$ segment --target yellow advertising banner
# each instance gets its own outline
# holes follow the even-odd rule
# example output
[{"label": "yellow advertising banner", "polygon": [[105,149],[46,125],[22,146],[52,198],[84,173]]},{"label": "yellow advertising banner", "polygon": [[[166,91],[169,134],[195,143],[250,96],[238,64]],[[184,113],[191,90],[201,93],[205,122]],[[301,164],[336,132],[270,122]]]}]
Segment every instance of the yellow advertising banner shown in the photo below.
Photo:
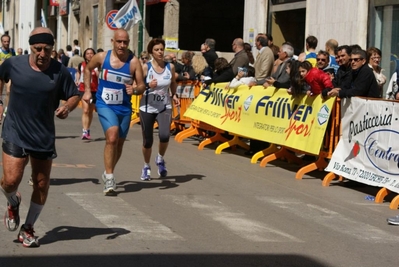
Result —
[{"label": "yellow advertising banner", "polygon": [[210,88],[203,89],[187,110],[184,115],[193,119],[201,121],[228,132],[249,138],[256,139],[292,148],[313,154],[319,154],[335,98],[329,98],[323,99],[320,95],[316,96],[302,96],[294,97],[287,93],[287,89],[277,89],[273,87],[254,86],[250,88],[244,84],[236,89],[231,89],[227,87],[228,83],[213,84]]}]

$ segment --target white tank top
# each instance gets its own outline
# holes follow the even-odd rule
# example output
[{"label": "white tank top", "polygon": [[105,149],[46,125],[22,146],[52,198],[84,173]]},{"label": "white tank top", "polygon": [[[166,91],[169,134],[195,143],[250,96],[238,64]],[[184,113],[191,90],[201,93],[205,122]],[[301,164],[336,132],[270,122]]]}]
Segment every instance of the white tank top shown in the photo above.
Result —
[{"label": "white tank top", "polygon": [[157,81],[157,86],[154,88],[148,88],[144,93],[141,99],[140,104],[140,111],[151,113],[160,113],[166,110],[172,108],[171,104],[171,100],[169,92],[169,88],[171,83],[172,75],[170,68],[170,63],[165,63],[165,67],[162,73],[157,73],[153,68],[151,62],[146,63],[148,67],[147,76],[144,83],[148,84],[151,80],[156,79]]}]

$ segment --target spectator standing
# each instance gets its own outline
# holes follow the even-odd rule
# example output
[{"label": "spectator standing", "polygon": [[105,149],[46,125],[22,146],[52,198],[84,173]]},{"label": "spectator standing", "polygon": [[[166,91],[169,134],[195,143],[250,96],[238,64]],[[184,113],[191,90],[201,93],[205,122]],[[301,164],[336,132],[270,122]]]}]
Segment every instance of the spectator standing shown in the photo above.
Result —
[{"label": "spectator standing", "polygon": [[351,55],[352,50],[351,49],[348,45],[338,46],[337,58],[337,62],[340,66],[333,80],[333,84],[335,88],[336,87],[343,89],[349,89],[351,86],[352,78]]},{"label": "spectator standing", "polygon": [[80,57],[81,55],[81,49],[79,45],[79,43],[77,39],[73,40],[74,47],[73,48],[73,50],[75,55],[75,51],[78,50],[78,53],[77,53]]},{"label": "spectator standing", "polygon": [[67,45],[66,48],[66,54],[70,59],[73,55],[72,46],[71,45]]},{"label": "spectator standing", "polygon": [[274,56],[274,60],[277,60],[279,57],[278,52],[279,54],[280,48],[273,43],[273,38],[271,34],[266,33],[265,35],[267,38],[268,42],[268,46],[272,51]]},{"label": "spectator standing", "polygon": [[267,37],[262,36],[258,36],[255,43],[256,47],[259,51],[254,64],[255,72],[255,77],[258,82],[258,84],[263,84],[266,78],[271,76],[272,70],[273,69],[274,57],[272,50],[268,47],[268,42]]},{"label": "spectator standing", "polygon": [[336,60],[336,52],[338,48],[338,42],[334,39],[330,39],[326,42],[325,46],[325,50],[330,56],[329,64],[329,68],[333,68],[334,70],[334,74],[336,74],[339,67],[339,66]]},{"label": "spectator standing", "polygon": [[250,68],[247,72],[240,70],[236,76],[230,83],[227,88],[233,88],[233,89],[237,88],[241,85],[247,85],[250,87],[251,87],[257,84],[256,79],[255,79],[253,70],[250,70]]},{"label": "spectator standing", "polygon": [[175,73],[180,73],[182,71],[183,65],[184,64],[179,63],[177,60],[176,54],[174,53],[170,53],[167,55],[169,55],[172,61],[172,62],[175,67]]},{"label": "spectator standing", "polygon": [[74,54],[70,59],[68,63],[68,67],[78,69],[79,64],[80,64],[85,61],[84,60],[80,55],[79,57],[79,51],[80,50],[76,49],[74,50]]},{"label": "spectator standing", "polygon": [[140,54],[140,63],[143,65],[147,63],[150,59],[149,53],[146,51],[142,51]]},{"label": "spectator standing", "polygon": [[399,100],[399,93],[398,95],[399,89],[399,66],[398,64],[394,73],[393,73],[389,82],[388,87],[386,93],[386,99],[394,99]]},{"label": "spectator standing", "polygon": [[215,47],[216,43],[214,39],[208,38],[207,38],[203,44],[206,52],[202,52],[202,54],[206,60],[208,65],[211,69],[213,72],[214,68],[214,63],[218,56],[215,50]]},{"label": "spectator standing", "polygon": [[231,66],[228,62],[224,57],[220,57],[215,60],[215,70],[213,74],[212,79],[205,80],[204,83],[206,86],[215,83],[230,82],[235,76],[235,75]]},{"label": "spectator standing", "polygon": [[280,62],[276,70],[271,76],[270,78],[266,78],[265,82],[263,85],[264,87],[273,86],[277,88],[287,88],[287,90],[290,86],[290,72],[289,70],[290,66],[289,62],[291,61],[294,54],[294,49],[291,45],[287,44],[283,44],[279,49],[279,62]]},{"label": "spectator standing", "polygon": [[[104,194],[108,196],[116,195],[116,183],[114,173],[116,165],[122,154],[123,146],[127,135],[129,131],[130,122],[132,110],[131,99],[132,94],[136,95],[143,94],[145,87],[141,65],[137,57],[129,53],[128,48],[130,40],[129,36],[126,30],[122,29],[116,29],[111,40],[113,48],[106,52],[96,53],[84,68],[84,79],[85,91],[82,100],[89,104],[92,98],[91,87],[92,78],[91,73],[96,68],[100,69],[98,89],[96,95],[96,107],[101,125],[102,125],[106,139],[104,151],[104,160],[105,170],[102,175],[102,179],[104,183]],[[133,78],[136,82],[133,86]]]},{"label": "spectator standing", "polygon": [[56,50],[54,48],[51,52],[51,58],[58,61],[58,54]]},{"label": "spectator standing", "polygon": [[329,55],[326,51],[321,50],[317,53],[316,62],[316,67],[321,70],[323,70],[329,67],[330,60],[330,56]]},{"label": "spectator standing", "polygon": [[382,97],[381,96],[380,91],[372,69],[368,67],[366,58],[367,58],[366,52],[363,50],[355,50],[351,52],[351,56],[350,60],[352,69],[352,77],[351,84],[350,88],[335,88],[328,92],[328,96],[337,96],[341,98],[347,97],[358,96],[378,98]]},{"label": "spectator standing", "polygon": [[23,52],[22,48],[18,48],[17,50],[17,54],[18,56],[23,55]]},{"label": "spectator standing", "polygon": [[249,61],[250,66],[254,66],[253,65],[255,61],[252,51],[252,47],[250,43],[244,43],[244,50],[246,51]]},{"label": "spectator standing", "polygon": [[[4,219],[6,228],[11,231],[17,230],[20,222],[19,209],[21,198],[18,187],[23,177],[25,167],[30,159],[32,171],[33,191],[28,212],[24,223],[21,227],[17,239],[25,247],[39,247],[39,240],[34,234],[34,225],[40,214],[46,201],[50,184],[50,176],[53,159],[57,156],[55,148],[55,130],[54,115],[61,119],[67,118],[69,113],[76,107],[79,101],[78,90],[67,69],[60,63],[50,57],[54,42],[54,36],[48,28],[37,27],[31,33],[29,39],[31,54],[12,58],[4,62],[0,67],[0,90],[2,90],[2,84],[10,79],[14,81],[10,93],[9,111],[3,125],[2,135],[3,141],[2,147],[3,173],[0,189],[7,199],[7,209]],[[67,101],[59,107],[61,99]],[[4,108],[0,106],[0,113]]]},{"label": "spectator standing", "polygon": [[382,97],[383,91],[383,87],[386,82],[387,78],[386,77],[382,72],[383,72],[383,70],[380,66],[381,59],[382,55],[381,50],[375,47],[371,47],[367,49],[367,61],[370,68],[372,69],[380,90],[380,94]]},{"label": "spectator standing", "polygon": [[211,78],[212,72],[211,68],[209,67],[205,58],[202,54],[195,54],[192,59],[192,66],[194,71],[196,75],[196,80],[201,80],[202,78],[205,79],[205,77]]},{"label": "spectator standing", "polygon": [[299,56],[298,60],[302,62],[302,61],[306,60],[310,62],[312,66],[312,67],[316,67],[317,63],[316,60],[317,55],[316,52],[316,48],[318,43],[318,39],[314,36],[308,36],[306,39],[305,52],[301,53]]},{"label": "spectator standing", "polygon": [[311,63],[306,60],[306,61],[301,62],[299,66],[299,72],[302,79],[306,84],[308,87],[307,92],[306,92],[308,96],[314,96],[320,94],[324,90],[330,91],[333,87],[330,76],[322,70],[318,68],[313,68],[311,64]]},{"label": "spectator standing", "polygon": [[[233,58],[230,62],[229,64],[231,65],[233,72],[234,75],[227,81],[231,81],[236,74],[237,76],[238,71],[238,67],[243,67],[248,68],[249,64],[249,59],[247,53],[244,49],[244,43],[242,39],[241,38],[237,38],[233,41],[232,45],[232,49],[235,53],[235,54]],[[216,65],[215,68],[216,70]]]},{"label": "spectator standing", "polygon": [[67,67],[70,59],[65,53],[63,49],[59,49],[58,52],[58,56],[61,63],[66,67]]},{"label": "spectator standing", "polygon": [[175,73],[176,77],[176,81],[183,81],[192,80],[196,80],[196,75],[192,66],[192,59],[194,55],[195,54],[191,51],[185,51],[184,53],[183,51],[182,58],[183,66],[180,72],[181,73]]},{"label": "spectator standing", "polygon": [[203,42],[203,44],[201,44],[200,49],[201,54],[202,53],[206,53],[206,46]]}]

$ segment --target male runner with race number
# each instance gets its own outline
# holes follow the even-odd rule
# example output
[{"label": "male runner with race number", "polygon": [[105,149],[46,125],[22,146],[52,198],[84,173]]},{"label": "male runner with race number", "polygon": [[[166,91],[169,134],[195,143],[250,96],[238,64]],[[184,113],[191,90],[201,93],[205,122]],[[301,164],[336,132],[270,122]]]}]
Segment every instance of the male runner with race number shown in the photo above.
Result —
[{"label": "male runner with race number", "polygon": [[[85,92],[83,96],[83,101],[89,103],[92,97],[90,84],[92,70],[96,68],[101,69],[99,76],[99,84],[96,96],[96,106],[100,122],[103,128],[105,134],[106,142],[104,152],[104,160],[105,170],[102,175],[102,179],[104,183],[104,195],[116,195],[116,182],[114,176],[114,170],[117,163],[121,156],[124,142],[129,131],[132,110],[131,103],[131,94],[137,95],[142,94],[145,90],[142,68],[140,63],[137,57],[129,53],[128,47],[130,39],[126,30],[122,29],[118,29],[114,33],[112,41],[113,49],[105,52],[96,53],[87,65],[84,71],[84,78]],[[132,84],[135,79],[135,85]]]}]

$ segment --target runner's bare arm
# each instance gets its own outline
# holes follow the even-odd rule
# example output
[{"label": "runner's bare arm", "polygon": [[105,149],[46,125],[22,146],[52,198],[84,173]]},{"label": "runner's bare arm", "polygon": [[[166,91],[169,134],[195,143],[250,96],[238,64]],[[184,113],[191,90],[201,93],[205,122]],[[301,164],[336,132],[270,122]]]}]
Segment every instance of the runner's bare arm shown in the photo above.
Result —
[{"label": "runner's bare arm", "polygon": [[65,103],[56,110],[55,114],[58,118],[63,119],[67,118],[69,113],[76,108],[80,100],[79,96],[77,95],[73,95],[75,96],[70,97]]},{"label": "runner's bare arm", "polygon": [[97,54],[93,56],[93,57],[86,66],[84,70],[84,74],[83,79],[84,81],[85,91],[81,99],[87,103],[90,103],[90,101],[92,97],[90,83],[91,85],[91,71],[96,68],[100,68],[103,62],[106,55],[106,52],[101,52]]},{"label": "runner's bare arm", "polygon": [[135,80],[135,86],[136,87],[132,88],[134,94],[135,94],[139,95],[144,93],[146,88],[144,81],[143,70],[143,69],[137,57],[134,57],[130,62],[130,71],[131,75]]}]

